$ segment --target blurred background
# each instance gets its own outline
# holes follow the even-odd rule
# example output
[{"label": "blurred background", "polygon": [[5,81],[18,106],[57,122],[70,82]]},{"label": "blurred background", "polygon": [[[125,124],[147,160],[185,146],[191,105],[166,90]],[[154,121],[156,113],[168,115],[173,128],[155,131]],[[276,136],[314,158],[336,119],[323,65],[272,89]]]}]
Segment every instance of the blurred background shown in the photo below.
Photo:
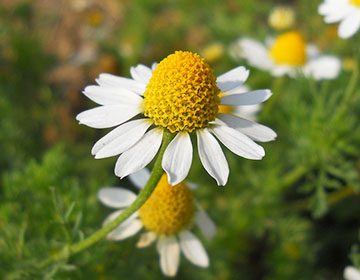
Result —
[{"label": "blurred background", "polygon": [[[63,262],[41,269],[36,266],[62,247],[80,240],[100,228],[103,220],[110,211],[98,203],[97,192],[103,186],[124,186],[136,190],[126,179],[120,182],[112,172],[116,158],[94,160],[90,153],[91,147],[105,132],[78,125],[75,117],[79,112],[96,106],[80,93],[86,85],[94,84],[97,76],[104,72],[129,77],[129,66],[140,63],[150,65],[177,50],[189,50],[202,54],[218,75],[241,64],[251,69],[247,86],[251,88],[270,88],[274,93],[274,101],[267,102],[258,116],[258,121],[271,127],[279,134],[277,140],[264,145],[267,155],[261,162],[252,162],[226,152],[231,171],[228,186],[218,187],[202,168],[196,154],[189,178],[200,186],[195,192],[197,199],[217,224],[218,230],[213,241],[203,240],[210,258],[209,269],[196,268],[182,257],[177,279],[341,279],[346,265],[360,266],[359,243],[360,208],[359,183],[360,162],[359,97],[359,35],[345,41],[338,38],[335,25],[326,25],[316,10],[321,1],[201,0],[197,1],[121,0],[34,0],[0,0],[0,279],[162,279],[155,246],[141,250],[135,249],[136,237],[122,242],[103,241]],[[302,77],[295,79],[286,77],[276,78],[265,72],[248,66],[245,61],[233,59],[228,50],[238,38],[251,37],[262,41],[281,32],[275,24],[269,24],[269,17],[273,9],[280,4],[289,6],[295,14],[292,25],[287,27],[301,32],[309,42],[313,42],[323,51],[338,56],[343,62],[342,74],[335,80],[318,82]]]}]

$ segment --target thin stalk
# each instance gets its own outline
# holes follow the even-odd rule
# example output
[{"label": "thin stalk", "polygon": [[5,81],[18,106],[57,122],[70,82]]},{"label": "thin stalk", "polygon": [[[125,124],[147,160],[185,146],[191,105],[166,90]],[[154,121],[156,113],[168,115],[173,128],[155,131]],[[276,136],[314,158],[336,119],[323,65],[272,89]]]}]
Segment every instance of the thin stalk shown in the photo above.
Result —
[{"label": "thin stalk", "polygon": [[117,227],[128,218],[142,206],[147,200],[150,196],[157,185],[163,173],[161,164],[164,152],[166,148],[170,142],[172,138],[172,134],[168,132],[164,131],[163,138],[163,142],[160,150],[154,165],[150,178],[133,203],[121,213],[118,217],[108,224],[95,232],[91,235],[83,240],[77,243],[67,246],[57,253],[51,256],[40,264],[40,268],[45,267],[52,263],[60,261],[68,258],[73,255],[82,251],[88,248],[104,238],[109,233]]}]

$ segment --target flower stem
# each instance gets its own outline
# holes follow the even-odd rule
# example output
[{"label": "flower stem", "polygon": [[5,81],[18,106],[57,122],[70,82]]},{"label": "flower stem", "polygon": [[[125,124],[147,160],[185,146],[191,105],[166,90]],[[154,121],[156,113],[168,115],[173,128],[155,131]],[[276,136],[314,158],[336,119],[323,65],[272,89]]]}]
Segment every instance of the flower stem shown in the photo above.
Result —
[{"label": "flower stem", "polygon": [[163,142],[156,160],[150,177],[148,181],[137,197],[135,201],[127,208],[115,219],[111,222],[95,232],[91,235],[83,240],[77,243],[67,246],[57,253],[51,256],[40,264],[40,268],[45,267],[52,263],[57,262],[69,258],[69,257],[86,249],[93,245],[97,242],[103,239],[106,235],[117,227],[141,207],[146,201],[150,196],[158,183],[163,173],[161,164],[164,153],[173,136],[170,132],[164,131],[163,138]]}]

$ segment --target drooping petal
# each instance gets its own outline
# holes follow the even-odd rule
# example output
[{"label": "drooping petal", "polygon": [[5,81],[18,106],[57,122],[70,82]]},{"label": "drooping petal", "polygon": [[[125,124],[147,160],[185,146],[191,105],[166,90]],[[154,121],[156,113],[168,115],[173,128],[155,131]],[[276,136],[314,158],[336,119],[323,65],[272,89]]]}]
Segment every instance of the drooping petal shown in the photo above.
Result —
[{"label": "drooping petal", "polygon": [[225,92],[240,86],[246,81],[249,75],[249,70],[242,66],[240,66],[227,72],[219,76],[216,81],[219,88],[222,92]]},{"label": "drooping petal", "polygon": [[136,65],[138,66],[132,67],[130,68],[130,72],[133,79],[146,85],[150,79],[152,75],[152,70],[146,66],[141,64]]},{"label": "drooping petal", "polygon": [[170,143],[165,151],[162,162],[162,167],[166,172],[168,176],[168,180],[170,185],[175,185],[179,183],[185,179],[189,171],[191,166],[193,153],[193,149],[190,137],[188,133],[184,132],[185,133],[178,133],[174,139]]},{"label": "drooping petal", "polygon": [[139,95],[133,92],[126,89],[118,88],[113,88],[98,86],[87,86],[83,92],[88,98],[101,105],[106,105],[119,104],[139,106],[143,100]]},{"label": "drooping petal", "polygon": [[182,251],[187,259],[194,264],[201,267],[208,267],[209,265],[209,259],[207,254],[202,244],[197,237],[190,232],[188,231],[183,231],[179,233],[180,242],[180,246]]},{"label": "drooping petal", "polygon": [[76,119],[78,120],[80,124],[84,124],[90,127],[95,128],[109,128],[123,123],[140,113],[141,113],[141,109],[137,106],[131,105],[105,105],[103,106],[97,107],[83,112],[77,115]]},{"label": "drooping petal", "polygon": [[199,206],[198,205],[198,209],[195,214],[195,220],[196,224],[199,228],[203,234],[207,239],[212,239],[214,236],[216,232],[216,228],[215,224],[212,220],[203,209]]},{"label": "drooping petal", "polygon": [[141,83],[132,79],[116,76],[111,74],[103,73],[101,74],[100,74],[98,79],[96,79],[96,81],[100,86],[105,87],[123,88],[129,90],[138,94],[142,95],[145,90],[146,84]]},{"label": "drooping petal", "polygon": [[140,220],[136,219],[134,219],[130,221],[126,220],[115,229],[107,235],[107,239],[112,240],[117,240],[115,241],[123,240],[134,235],[139,232],[142,228],[143,226]]},{"label": "drooping petal", "polygon": [[155,128],[147,132],[142,138],[142,139],[129,149],[119,156],[115,166],[115,173],[118,177],[122,178],[145,167],[155,156],[159,149],[162,141],[163,130],[159,128]]},{"label": "drooping petal", "polygon": [[129,175],[129,178],[130,180],[137,188],[142,189],[150,178],[150,173],[148,169],[147,168],[143,168],[136,172]]},{"label": "drooping petal", "polygon": [[121,208],[129,206],[136,198],[136,194],[135,194],[131,191],[123,188],[109,187],[103,187],[98,193],[98,197],[101,202],[105,205],[114,208]]},{"label": "drooping petal", "polygon": [[[115,211],[108,215],[106,219],[104,220],[103,225],[104,226],[105,226],[116,219],[124,210],[123,209]],[[138,212],[136,212],[134,213],[124,221],[125,224],[126,220],[128,222],[137,218],[138,216]]]},{"label": "drooping petal", "polygon": [[131,147],[142,138],[145,133],[150,126],[152,122],[147,119],[139,119],[132,121],[128,122],[118,127],[105,136],[96,143],[92,150],[95,151],[96,149],[95,157],[96,159],[105,158],[117,155],[127,150]]},{"label": "drooping petal", "polygon": [[[126,133],[129,128],[134,125],[135,126],[139,125],[141,123],[148,123],[148,119],[142,119],[138,120],[130,121],[112,130],[107,134],[96,142],[93,147],[91,151],[91,155],[96,155],[98,152],[110,143],[119,137],[123,137],[123,134]],[[136,141],[133,143],[136,143],[137,139]]]},{"label": "drooping petal", "polygon": [[240,93],[222,96],[221,99],[221,104],[224,105],[240,106],[245,105],[254,105],[266,101],[272,94],[270,90],[254,90],[256,91],[252,91],[244,93]]},{"label": "drooping petal", "polygon": [[304,66],[303,71],[305,76],[309,76],[316,80],[329,79],[333,79],[337,78],[340,72],[341,68],[341,60],[334,56],[324,55],[316,58],[310,61]]},{"label": "drooping petal", "polygon": [[160,255],[160,266],[162,271],[164,275],[169,276],[175,276],[177,272],[179,266],[180,254],[180,247],[175,237],[171,236],[169,237],[161,237],[158,241],[157,245],[158,251]]},{"label": "drooping petal", "polygon": [[198,130],[197,133],[198,153],[203,166],[210,175],[216,180],[218,185],[225,185],[227,181],[229,173],[229,167],[227,161],[223,152],[220,146],[215,137],[211,135],[207,128],[202,130]]},{"label": "drooping petal", "polygon": [[144,248],[150,245],[156,240],[157,236],[155,233],[151,232],[148,232],[141,234],[140,238],[137,243],[136,246],[139,248]]},{"label": "drooping petal", "polygon": [[258,160],[262,159],[265,154],[264,149],[248,137],[240,132],[234,129],[227,126],[219,125],[214,125],[211,130],[222,143],[230,150],[234,153],[245,158],[249,159]]},{"label": "drooping petal", "polygon": [[271,129],[270,128],[260,124],[244,119],[240,117],[228,114],[220,114],[219,113],[218,118],[224,122],[230,127],[237,130],[242,133],[243,133],[252,139],[256,141],[264,142],[273,141],[277,136],[277,134]]},{"label": "drooping petal", "polygon": [[344,39],[351,38],[349,37],[353,36],[360,27],[360,8],[358,11],[354,12],[350,15],[348,16],[340,23],[338,33],[339,31],[339,36]]}]

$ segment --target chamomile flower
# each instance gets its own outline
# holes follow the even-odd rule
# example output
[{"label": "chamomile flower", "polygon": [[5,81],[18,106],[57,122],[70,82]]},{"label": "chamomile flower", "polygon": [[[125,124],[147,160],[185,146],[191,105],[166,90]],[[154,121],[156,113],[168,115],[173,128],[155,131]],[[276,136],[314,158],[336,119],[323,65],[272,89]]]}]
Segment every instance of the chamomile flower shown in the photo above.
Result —
[{"label": "chamomile flower", "polygon": [[340,22],[338,33],[341,38],[345,39],[349,38],[355,34],[359,30],[360,26],[360,0],[324,0],[322,4],[319,7],[318,12],[325,17],[324,19],[326,23],[331,23]]},{"label": "chamomile flower", "polygon": [[[148,246],[156,240],[157,246],[157,250],[160,256],[160,266],[163,273],[167,276],[175,276],[179,267],[180,255],[181,251],[190,262],[200,267],[209,267],[209,259],[201,241],[189,230],[195,223],[206,238],[212,238],[216,230],[215,225],[205,212],[195,202],[189,185],[183,182],[174,186],[170,186],[167,181],[166,174],[164,174],[150,197],[140,209],[114,230],[108,234],[107,239],[116,241],[123,240],[134,235],[143,230],[137,243],[137,248],[143,248]],[[104,222],[105,225],[113,220],[128,206],[136,199],[136,194],[126,189],[118,187],[107,187],[101,189],[98,194],[100,201],[105,205],[113,208],[120,209],[110,214]],[[145,168],[131,175],[129,177],[136,187],[143,188],[149,177],[149,173]]]},{"label": "chamomile flower", "polygon": [[339,75],[341,67],[341,62],[337,57],[328,55],[321,55],[316,46],[307,43],[303,37],[299,32],[291,31],[282,34],[265,44],[260,43],[252,39],[248,38],[238,40],[232,47],[231,53],[234,58],[244,58],[251,65],[260,69],[268,71],[274,76],[280,76],[287,75],[294,77],[300,74],[310,77],[316,80],[329,79],[334,79]]},{"label": "chamomile flower", "polygon": [[94,144],[92,154],[97,158],[104,158],[119,155],[115,167],[115,174],[122,178],[143,168],[156,156],[161,144],[164,130],[176,135],[166,149],[162,161],[162,166],[168,175],[170,185],[176,185],[185,179],[188,173],[192,162],[193,150],[190,134],[195,132],[197,139],[198,152],[203,166],[212,177],[216,179],[218,185],[226,185],[229,173],[229,169],[227,161],[217,139],[235,154],[249,159],[260,160],[265,154],[264,149],[253,141],[264,142],[274,140],[277,134],[267,127],[243,118],[229,114],[219,113],[219,105],[240,106],[250,106],[265,102],[271,95],[270,90],[257,90],[249,92],[239,92],[250,73],[243,67],[238,67],[220,76],[216,79],[210,67],[199,55],[190,52],[178,51],[167,57],[151,69],[143,65],[139,65],[130,69],[132,79],[105,74],[101,74],[97,80],[98,86],[87,86],[83,94],[102,106],[80,113],[77,117],[80,123],[95,128],[106,128],[118,126]]}]

